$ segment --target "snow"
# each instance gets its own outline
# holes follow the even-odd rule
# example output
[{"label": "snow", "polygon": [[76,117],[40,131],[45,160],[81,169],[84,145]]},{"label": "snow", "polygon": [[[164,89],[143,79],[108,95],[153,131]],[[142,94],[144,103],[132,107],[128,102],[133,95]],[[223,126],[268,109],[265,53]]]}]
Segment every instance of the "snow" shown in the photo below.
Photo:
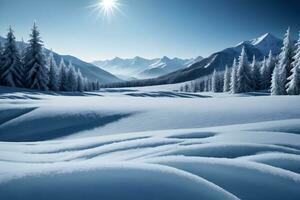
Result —
[{"label": "snow", "polygon": [[300,199],[300,96],[270,96],[265,93],[230,94],[226,93],[201,93],[193,94],[176,92],[180,84],[172,85],[115,89],[103,89],[99,92],[79,93],[64,93],[38,92],[29,90],[0,87],[0,199],[153,199],[276,199]]}]

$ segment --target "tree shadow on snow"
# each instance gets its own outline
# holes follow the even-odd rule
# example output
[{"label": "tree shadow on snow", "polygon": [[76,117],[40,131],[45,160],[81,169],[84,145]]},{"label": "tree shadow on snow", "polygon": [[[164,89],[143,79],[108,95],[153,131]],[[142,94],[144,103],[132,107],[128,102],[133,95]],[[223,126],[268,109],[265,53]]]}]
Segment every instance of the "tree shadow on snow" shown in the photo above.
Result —
[{"label": "tree shadow on snow", "polygon": [[117,114],[106,116],[101,116],[95,113],[84,114],[76,113],[78,114],[65,115],[45,116],[32,119],[26,119],[18,123],[18,125],[14,124],[10,124],[9,126],[0,126],[0,141],[17,142],[28,142],[49,140],[67,136],[82,131],[90,130],[99,127],[104,126],[110,123],[118,121],[129,116],[133,115],[133,113],[129,114]]},{"label": "tree shadow on snow", "polygon": [[[42,91],[34,90],[23,88],[5,87],[1,86],[0,89],[0,99],[24,99],[41,100],[42,98],[34,96],[31,95],[43,95],[62,96],[103,96],[101,95],[96,93],[90,92],[66,92],[58,91],[60,92],[48,91]],[[16,94],[18,93],[23,93],[21,94]]]},{"label": "tree shadow on snow", "polygon": [[197,94],[185,93],[170,92],[166,91],[159,91],[157,92],[153,92],[135,93],[127,93],[126,95],[134,97],[162,97],[179,98],[212,98],[209,96]]}]

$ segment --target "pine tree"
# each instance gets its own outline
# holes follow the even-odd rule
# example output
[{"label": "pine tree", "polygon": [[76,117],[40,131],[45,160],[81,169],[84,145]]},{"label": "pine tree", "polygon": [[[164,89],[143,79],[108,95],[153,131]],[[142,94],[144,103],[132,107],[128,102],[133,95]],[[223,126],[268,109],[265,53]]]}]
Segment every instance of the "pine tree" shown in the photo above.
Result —
[{"label": "pine tree", "polygon": [[256,62],[256,58],[254,54],[251,66],[252,79],[253,83],[252,82],[253,86],[252,86],[255,91],[256,89],[256,91],[260,89],[260,85],[261,75],[258,63]]},{"label": "pine tree", "polygon": [[243,47],[241,54],[239,58],[239,62],[237,74],[238,80],[237,93],[243,93],[252,91],[252,81],[251,77],[250,68],[248,63],[248,59],[245,51],[245,47]]},{"label": "pine tree", "polygon": [[237,63],[235,57],[234,59],[231,72],[231,77],[230,88],[230,92],[234,94],[235,93],[237,93],[238,80],[237,75],[237,70],[238,68]]},{"label": "pine tree", "polygon": [[20,51],[21,61],[24,62],[24,60],[26,49],[26,45],[23,38],[22,39],[20,47]]},{"label": "pine tree", "polygon": [[60,91],[68,91],[69,87],[68,89],[68,70],[63,59],[63,57],[61,60],[59,70],[60,68]]},{"label": "pine tree", "polygon": [[9,28],[9,31],[7,35],[7,38],[2,56],[0,75],[1,84],[6,86],[17,87],[23,87],[24,70],[21,61],[19,53],[16,46],[15,37],[11,28]]},{"label": "pine tree", "polygon": [[[1,72],[2,69],[3,57],[3,47],[0,41],[0,77],[1,78],[2,70]],[[0,84],[1,86],[1,80],[0,78]]]},{"label": "pine tree", "polygon": [[292,67],[293,67],[291,71],[292,72],[290,76],[288,77],[288,81],[289,81],[286,86],[287,90],[287,93],[290,95],[299,95],[300,93],[300,35],[299,33],[299,38],[297,43],[296,44],[296,49],[295,54],[293,58],[294,60],[292,63]]},{"label": "pine tree", "polygon": [[217,72],[215,68],[212,76],[212,92],[219,92],[219,85],[218,80],[219,82],[218,77],[219,79]]},{"label": "pine tree", "polygon": [[3,47],[1,41],[0,43],[0,56],[2,56],[3,52]]},{"label": "pine tree", "polygon": [[265,74],[266,74],[267,84],[266,83],[267,88],[270,88],[271,85],[272,73],[275,67],[275,63],[272,53],[271,49],[268,56],[268,57],[266,61],[266,68],[267,70]]},{"label": "pine tree", "polygon": [[53,91],[58,91],[60,87],[59,76],[59,70],[57,66],[56,62],[53,55],[53,52],[50,52],[47,62],[47,65],[49,69],[49,89]]},{"label": "pine tree", "polygon": [[[280,69],[285,68],[286,73],[285,78],[283,75],[285,74],[282,74],[282,79],[286,80],[285,81],[286,84],[287,82],[287,76],[288,78],[291,74],[292,65],[293,53],[293,49],[291,40],[290,35],[290,28],[288,28],[284,37],[283,44],[283,48],[282,46],[281,52],[279,55],[279,64],[278,62]],[[283,69],[282,71],[284,71]]]},{"label": "pine tree", "polygon": [[71,61],[69,63],[68,70],[69,68],[68,75],[68,81],[67,88],[68,86],[68,91],[76,91],[78,87],[77,78],[77,74]]},{"label": "pine tree", "polygon": [[212,78],[210,75],[208,78],[208,91],[212,91]]},{"label": "pine tree", "polygon": [[84,91],[88,91],[89,89],[88,81],[86,77],[83,78],[84,87]]},{"label": "pine tree", "polygon": [[287,69],[283,68],[282,68],[278,65],[276,65],[274,69],[272,74],[271,91],[271,95],[284,95],[286,94],[285,87],[285,79],[281,78],[284,76],[281,76],[286,74],[285,70]]},{"label": "pine tree", "polygon": [[24,60],[24,64],[26,72],[25,71],[26,85],[29,88],[43,90],[48,90],[49,75],[46,63],[46,60],[43,51],[42,46],[42,42],[40,38],[40,34],[35,23],[34,24],[32,29],[32,33],[30,35],[31,39],[29,40],[29,44],[27,48],[26,49]]},{"label": "pine tree", "polygon": [[264,90],[268,88],[269,84],[269,80],[268,75],[269,77],[268,67],[266,61],[266,59],[265,56],[261,64],[261,73],[260,71],[261,76],[261,80],[260,85],[261,89],[265,89]]},{"label": "pine tree", "polygon": [[81,72],[78,68],[77,75],[77,80],[78,86],[77,91],[82,92],[83,92],[85,87],[84,86],[84,80]]},{"label": "pine tree", "polygon": [[230,84],[231,72],[227,65],[226,66],[224,74],[224,79],[223,92],[227,92],[230,91]]}]

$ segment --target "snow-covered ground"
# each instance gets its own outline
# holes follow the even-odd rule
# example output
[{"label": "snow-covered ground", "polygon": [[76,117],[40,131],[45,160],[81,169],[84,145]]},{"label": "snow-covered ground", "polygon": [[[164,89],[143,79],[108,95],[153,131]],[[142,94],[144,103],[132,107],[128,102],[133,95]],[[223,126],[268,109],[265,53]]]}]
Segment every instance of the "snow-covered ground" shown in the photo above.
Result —
[{"label": "snow-covered ground", "polygon": [[287,199],[300,199],[300,96],[280,96],[272,97],[262,93],[256,93],[240,95],[203,93],[195,94],[175,92],[179,85],[167,85],[138,88],[106,89],[100,92],[80,94],[44,93],[16,89],[0,88],[0,192],[0,199],[148,199]]}]

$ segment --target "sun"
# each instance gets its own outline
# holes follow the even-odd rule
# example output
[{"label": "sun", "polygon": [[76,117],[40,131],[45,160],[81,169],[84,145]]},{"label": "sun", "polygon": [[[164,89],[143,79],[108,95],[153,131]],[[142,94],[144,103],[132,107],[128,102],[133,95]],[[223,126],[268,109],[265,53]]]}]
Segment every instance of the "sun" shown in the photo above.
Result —
[{"label": "sun", "polygon": [[97,0],[97,3],[90,6],[91,7],[92,7],[94,12],[97,12],[97,17],[103,16],[107,18],[109,18],[114,15],[116,11],[120,11],[120,5],[119,0]]},{"label": "sun", "polygon": [[100,3],[103,8],[107,10],[113,9],[117,4],[117,0],[101,0],[101,2]]}]

